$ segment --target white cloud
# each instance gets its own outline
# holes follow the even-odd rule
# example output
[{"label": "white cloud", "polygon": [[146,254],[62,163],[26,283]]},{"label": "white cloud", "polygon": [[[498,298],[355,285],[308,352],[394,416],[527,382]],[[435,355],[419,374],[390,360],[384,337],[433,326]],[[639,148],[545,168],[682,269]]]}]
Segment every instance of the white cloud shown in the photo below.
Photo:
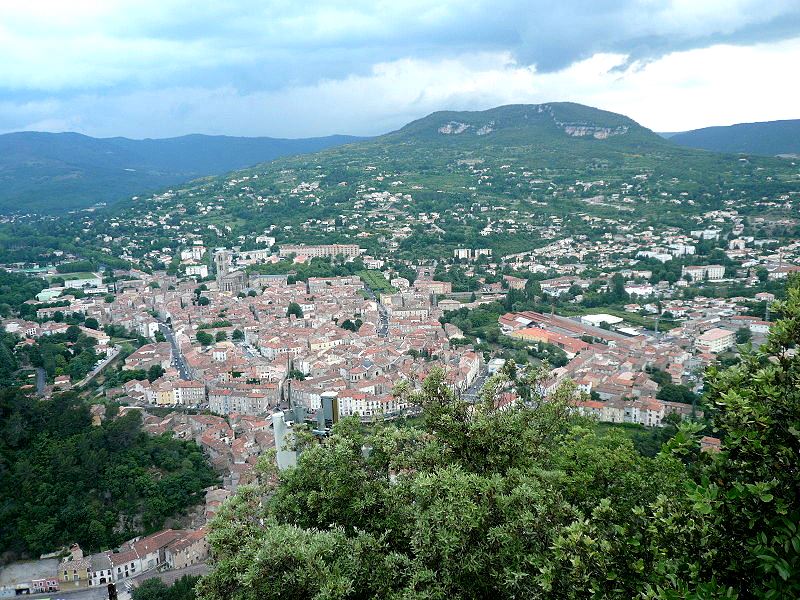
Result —
[{"label": "white cloud", "polygon": [[83,94],[67,98],[51,97],[45,101],[21,103],[0,102],[0,129],[76,130],[98,136],[163,137],[194,132],[219,134],[297,137],[337,133],[380,134],[436,110],[483,109],[502,104],[571,100],[629,115],[644,125],[658,131],[675,131],[715,124],[797,117],[798,84],[791,74],[800,60],[800,37],[785,42],[744,47],[719,45],[708,48],[673,53],[619,73],[613,68],[626,62],[625,54],[600,53],[555,73],[538,73],[535,68],[518,64],[510,52],[482,52],[437,59],[405,59],[376,63],[364,74],[326,79],[313,84],[288,86],[269,91],[245,91],[231,85],[203,86],[172,86],[163,88]]},{"label": "white cloud", "polygon": [[800,37],[783,42],[745,47],[720,45],[708,48],[673,53],[638,68],[634,67],[622,74],[608,71],[608,67],[625,57],[599,55],[560,72],[541,76],[539,82],[577,101],[622,113],[657,131],[677,131],[713,125],[724,125],[742,122],[799,118],[797,100],[800,84],[791,74],[800,62]]}]

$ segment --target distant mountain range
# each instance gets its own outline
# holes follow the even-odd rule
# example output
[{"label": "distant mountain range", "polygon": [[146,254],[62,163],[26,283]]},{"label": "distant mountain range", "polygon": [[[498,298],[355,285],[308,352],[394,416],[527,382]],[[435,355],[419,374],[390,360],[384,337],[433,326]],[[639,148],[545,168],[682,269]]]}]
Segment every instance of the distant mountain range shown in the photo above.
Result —
[{"label": "distant mountain range", "polygon": [[101,202],[112,203],[130,196],[160,189],[204,176],[219,174],[287,156],[312,152],[364,139],[352,136],[338,135],[318,138],[288,139],[194,135],[161,139],[95,138],[75,133],[20,132],[0,135],[0,213],[28,212],[59,212],[91,206]]},{"label": "distant mountain range", "polygon": [[[390,243],[398,258],[411,260],[449,256],[458,248],[490,248],[495,256],[506,256],[540,247],[549,224],[569,221],[571,230],[589,235],[614,231],[619,218],[676,227],[684,226],[694,216],[723,206],[731,198],[750,197],[756,189],[760,196],[778,197],[796,188],[796,169],[786,160],[756,156],[742,162],[736,154],[717,153],[679,146],[622,115],[572,103],[557,102],[534,105],[507,105],[483,111],[435,112],[386,135],[309,154],[287,157],[238,171],[173,187],[173,196],[142,195],[137,199],[120,202],[95,218],[95,231],[106,231],[107,222],[125,223],[130,235],[148,239],[153,234],[139,223],[140,216],[173,215],[180,209],[190,230],[200,232],[209,247],[228,241],[252,240],[270,230],[279,243],[357,243],[371,255],[383,255]],[[220,233],[220,222],[230,228]]]},{"label": "distant mountain range", "polygon": [[323,151],[318,160],[338,162],[337,169],[348,169],[349,160],[361,160],[366,165],[384,155],[419,162],[420,173],[445,175],[453,160],[494,159],[527,157],[546,167],[566,172],[584,169],[612,172],[634,164],[665,168],[666,164],[682,165],[678,172],[687,176],[686,170],[710,171],[719,168],[719,156],[694,149],[762,155],[800,154],[800,120],[770,122],[706,128],[688,132],[656,134],[625,116],[574,103],[560,102],[535,105],[507,105],[483,111],[438,111],[390,133],[373,138],[342,136],[300,139],[253,138],[195,135],[163,139],[94,138],[74,133],[49,133],[27,132],[0,135],[0,214],[23,212],[62,212],[103,203],[112,204],[121,200],[178,185],[202,177],[221,174],[286,157]]},{"label": "distant mountain range", "polygon": [[710,127],[679,133],[664,133],[660,134],[672,142],[684,146],[720,152],[753,154],[766,156],[789,155],[800,155],[800,119],[737,124],[729,126]]}]

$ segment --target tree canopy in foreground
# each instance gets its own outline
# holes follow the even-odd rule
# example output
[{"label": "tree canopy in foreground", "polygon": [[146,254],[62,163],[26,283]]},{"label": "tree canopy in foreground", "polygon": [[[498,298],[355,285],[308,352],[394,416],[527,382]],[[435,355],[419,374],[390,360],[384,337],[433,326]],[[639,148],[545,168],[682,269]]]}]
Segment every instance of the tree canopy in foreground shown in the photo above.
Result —
[{"label": "tree canopy in foreground", "polygon": [[[757,351],[745,351],[740,365],[708,372],[705,402],[723,446],[718,453],[700,452],[699,425],[686,422],[654,458],[640,455],[627,437],[614,429],[602,435],[570,409],[571,388],[563,388],[547,403],[536,402],[534,373],[509,371],[490,380],[475,411],[452,395],[441,371],[433,371],[418,394],[400,390],[424,408],[424,429],[383,426],[367,434],[352,419],[339,422],[325,443],[306,445],[296,468],[276,474],[263,462],[261,484],[241,489],[213,521],[210,539],[216,568],[197,585],[200,599],[339,598],[455,599],[460,598],[800,598],[800,479],[797,460],[800,449],[800,359],[795,352],[800,336],[800,286],[793,282],[786,301],[775,306],[783,318],[773,327],[768,344]],[[497,411],[499,396],[511,386],[532,402]]]}]

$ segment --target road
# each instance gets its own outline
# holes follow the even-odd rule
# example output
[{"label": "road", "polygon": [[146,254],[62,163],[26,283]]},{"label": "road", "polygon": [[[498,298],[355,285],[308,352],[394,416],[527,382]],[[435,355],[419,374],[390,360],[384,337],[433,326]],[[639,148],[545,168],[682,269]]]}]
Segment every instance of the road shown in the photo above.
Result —
[{"label": "road", "polygon": [[[98,586],[76,590],[70,590],[68,589],[57,592],[22,596],[26,598],[37,599],[42,600],[48,598],[55,600],[61,599],[68,600],[108,600],[108,594],[106,586]],[[121,595],[119,600],[122,600]]]},{"label": "road", "polygon": [[369,297],[376,302],[380,318],[380,323],[377,329],[377,332],[380,337],[385,337],[388,335],[389,323],[389,318],[387,309],[380,301],[374,291],[364,282],[364,288]]},{"label": "road", "polygon": [[462,398],[465,401],[474,404],[478,400],[478,396],[488,376],[488,372],[480,373],[471,386],[463,393]]},{"label": "road", "polygon": [[118,355],[122,347],[116,344],[112,349],[110,354],[106,358],[101,361],[100,365],[87,374],[85,378],[78,383],[75,387],[80,387],[86,385],[90,381],[115,359]]},{"label": "road", "polygon": [[44,390],[46,383],[46,373],[43,367],[38,367],[36,370],[36,379],[37,395],[44,395]]},{"label": "road", "polygon": [[186,365],[185,359],[178,344],[171,328],[162,322],[159,325],[159,330],[165,337],[172,347],[173,361],[173,365],[178,371],[181,379],[186,380],[190,380],[191,379],[188,368]]}]

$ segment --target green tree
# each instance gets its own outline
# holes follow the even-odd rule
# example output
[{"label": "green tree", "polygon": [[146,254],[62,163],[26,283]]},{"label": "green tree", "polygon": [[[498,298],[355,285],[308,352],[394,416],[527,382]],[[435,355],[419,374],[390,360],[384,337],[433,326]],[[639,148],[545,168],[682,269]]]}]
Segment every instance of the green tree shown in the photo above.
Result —
[{"label": "green tree", "polygon": [[148,381],[153,382],[164,374],[164,369],[159,365],[155,364],[150,366],[147,372],[147,377]]},{"label": "green tree", "polygon": [[196,597],[194,588],[199,578],[195,576],[184,575],[171,586],[167,585],[159,579],[154,577],[146,580],[138,587],[134,589],[131,596],[132,600],[195,600]]},{"label": "green tree", "polygon": [[290,302],[287,309],[286,316],[290,316],[294,315],[296,318],[301,319],[303,318],[303,312],[301,307],[298,303],[294,302]]},{"label": "green tree", "polygon": [[239,341],[244,340],[244,333],[243,331],[239,329],[235,329],[232,334],[232,339],[235,341]]},{"label": "green tree", "polygon": [[197,331],[196,337],[197,341],[203,346],[208,346],[214,343],[214,337],[210,334],[205,331]]},{"label": "green tree", "polygon": [[73,392],[54,394],[51,399],[43,400],[28,396],[18,388],[0,388],[0,452],[3,474],[0,478],[0,547],[8,557],[37,555],[76,541],[89,552],[112,547],[136,535],[154,531],[163,526],[164,520],[201,501],[204,489],[217,481],[197,445],[165,436],[149,436],[141,430],[141,417],[136,410],[107,420],[93,427],[88,403]]},{"label": "green tree", "polygon": [[85,319],[84,324],[85,327],[90,329],[97,330],[99,329],[99,324],[96,318],[92,317],[89,317]]},{"label": "green tree", "polygon": [[752,340],[752,333],[748,327],[742,327],[736,330],[735,336],[736,342],[738,344],[745,344]]}]

